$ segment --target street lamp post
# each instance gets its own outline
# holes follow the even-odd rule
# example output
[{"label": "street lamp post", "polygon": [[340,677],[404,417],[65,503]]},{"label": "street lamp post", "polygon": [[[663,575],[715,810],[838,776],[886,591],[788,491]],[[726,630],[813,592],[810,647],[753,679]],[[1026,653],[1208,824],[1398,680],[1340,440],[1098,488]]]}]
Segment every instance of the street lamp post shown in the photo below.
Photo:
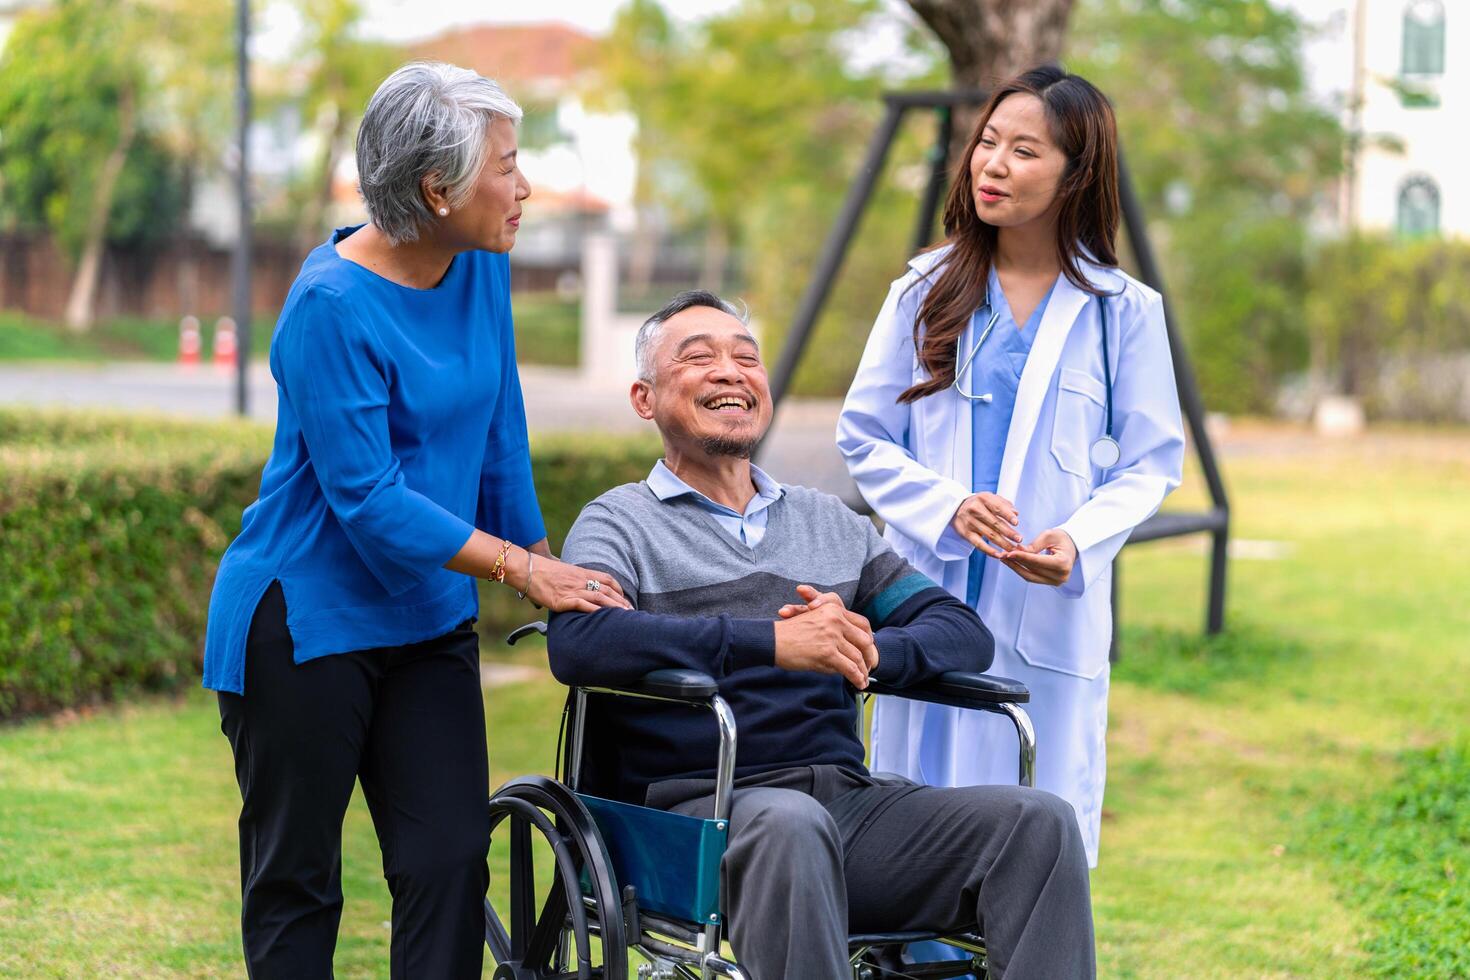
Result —
[{"label": "street lamp post", "polygon": [[249,416],[248,374],[251,351],[251,239],[252,215],[249,185],[248,137],[251,112],[251,98],[249,78],[249,0],[237,0],[237,89],[236,93],[237,133],[237,161],[236,174],[238,217],[238,233],[232,257],[232,303],[237,334],[236,379],[236,411],[242,416]]}]

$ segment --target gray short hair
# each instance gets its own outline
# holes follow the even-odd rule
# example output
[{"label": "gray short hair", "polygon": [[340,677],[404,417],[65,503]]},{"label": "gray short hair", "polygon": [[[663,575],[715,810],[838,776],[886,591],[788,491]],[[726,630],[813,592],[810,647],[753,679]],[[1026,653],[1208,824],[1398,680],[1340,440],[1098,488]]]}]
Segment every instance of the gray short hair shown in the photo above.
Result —
[{"label": "gray short hair", "polygon": [[738,307],[707,290],[696,289],[680,292],[658,311],[653,314],[640,326],[635,339],[635,357],[639,380],[651,383],[655,375],[653,356],[659,330],[663,323],[677,314],[694,307],[706,307],[716,309],[735,318],[748,327],[750,314],[743,304]]},{"label": "gray short hair", "polygon": [[360,192],[372,223],[394,244],[417,240],[422,227],[433,218],[423,197],[421,183],[426,174],[437,174],[451,204],[458,207],[468,200],[487,156],[487,130],[493,118],[504,117],[518,124],[523,114],[519,106],[494,82],[469,69],[434,62],[416,62],[402,66],[384,80],[369,101],[357,135],[356,152]]}]

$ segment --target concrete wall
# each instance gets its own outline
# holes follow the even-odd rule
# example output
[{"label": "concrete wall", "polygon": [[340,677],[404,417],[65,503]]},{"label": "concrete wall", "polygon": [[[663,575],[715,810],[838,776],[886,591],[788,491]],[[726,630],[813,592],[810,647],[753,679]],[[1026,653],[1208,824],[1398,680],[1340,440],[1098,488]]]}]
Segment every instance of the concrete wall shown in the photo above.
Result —
[{"label": "concrete wall", "polygon": [[580,367],[583,384],[603,390],[626,391],[636,377],[634,346],[637,331],[647,317],[647,313],[619,313],[617,307],[619,272],[617,239],[612,234],[594,233],[587,236],[583,241]]}]

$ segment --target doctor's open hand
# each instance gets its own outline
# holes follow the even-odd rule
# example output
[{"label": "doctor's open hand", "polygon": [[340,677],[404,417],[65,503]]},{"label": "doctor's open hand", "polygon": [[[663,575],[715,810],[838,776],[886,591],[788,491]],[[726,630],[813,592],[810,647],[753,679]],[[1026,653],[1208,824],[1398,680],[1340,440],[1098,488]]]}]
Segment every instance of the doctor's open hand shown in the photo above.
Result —
[{"label": "doctor's open hand", "polygon": [[1059,587],[1069,579],[1077,558],[1077,549],[1070,535],[1057,527],[1043,532],[1030,543],[1008,551],[1001,560],[1028,582]]},{"label": "doctor's open hand", "polygon": [[992,493],[982,492],[967,497],[957,509],[951,523],[955,531],[985,554],[1001,560],[1007,551],[1020,546],[1023,540],[1016,528],[1019,522],[1019,515],[1011,501]]},{"label": "doctor's open hand", "polygon": [[820,593],[810,585],[798,585],[797,594],[805,602],[783,606],[779,612],[781,619],[775,623],[775,665],[783,669],[842,675],[859,691],[867,686],[869,672],[878,664],[878,653],[870,624],[866,618],[847,609],[837,593]]}]

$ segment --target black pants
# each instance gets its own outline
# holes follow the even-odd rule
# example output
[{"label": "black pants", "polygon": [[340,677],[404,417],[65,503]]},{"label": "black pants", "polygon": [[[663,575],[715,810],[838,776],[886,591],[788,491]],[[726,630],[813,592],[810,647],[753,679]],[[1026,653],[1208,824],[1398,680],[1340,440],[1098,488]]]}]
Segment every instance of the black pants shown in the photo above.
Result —
[{"label": "black pants", "polygon": [[232,746],[243,803],[239,821],[245,958],[251,978],[306,980],[330,977],[341,910],[341,828],[355,779],[360,779],[382,850],[384,874],[392,897],[391,975],[395,978],[479,978],[483,953],[483,899],[488,883],[488,769],[478,665],[478,641],[469,621],[443,636],[422,643],[329,656],[295,665],[281,587],[273,584],[255,611],[247,640],[245,696],[219,693],[222,728]]}]

